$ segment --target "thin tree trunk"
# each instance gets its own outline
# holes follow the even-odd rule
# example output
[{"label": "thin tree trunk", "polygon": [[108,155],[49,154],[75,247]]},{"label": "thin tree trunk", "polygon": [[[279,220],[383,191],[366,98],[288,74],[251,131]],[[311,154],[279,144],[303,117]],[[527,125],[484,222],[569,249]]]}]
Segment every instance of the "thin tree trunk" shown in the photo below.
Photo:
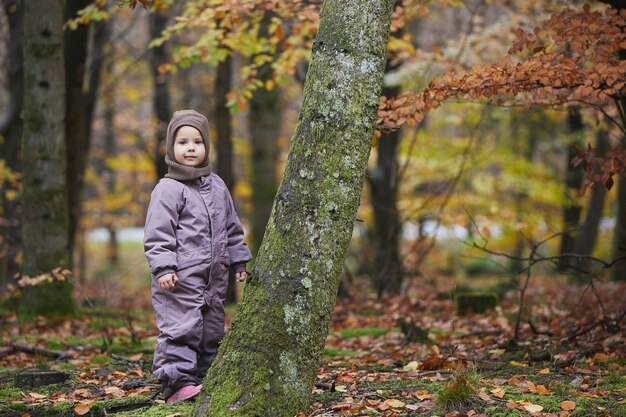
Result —
[{"label": "thin tree trunk", "polygon": [[[233,170],[232,116],[227,106],[226,94],[231,90],[232,80],[232,59],[230,54],[226,59],[218,64],[217,69],[215,85],[215,112],[214,116],[217,134],[217,155],[216,172],[224,181],[229,190],[234,190],[235,182],[235,178]],[[226,303],[231,304],[237,302],[236,281],[233,271],[229,272],[229,281],[226,294]]]},{"label": "thin tree trunk", "polygon": [[[626,256],[626,177],[621,176],[618,181],[617,190],[616,210],[615,208],[616,223],[614,231],[613,246],[613,259],[615,259]],[[614,281],[626,281],[626,258],[614,264],[611,270],[611,279]],[[626,137],[622,137],[621,143],[622,147],[626,148]]]},{"label": "thin tree trunk", "polygon": [[[115,158],[117,154],[116,149],[115,124],[115,91],[114,84],[111,85],[104,94],[103,98],[105,129],[104,137],[105,141],[105,154],[107,158]],[[117,231],[115,221],[107,223],[106,227],[109,233],[109,239],[107,249],[107,259],[110,265],[117,266],[119,263],[119,249],[117,235]],[[108,198],[112,198],[116,192],[116,170],[106,167],[106,189]],[[107,79],[111,79],[114,73],[114,64],[113,60],[108,60],[107,65]],[[110,213],[114,218],[117,217],[114,213]]]},{"label": "thin tree trunk", "polygon": [[[252,153],[252,168],[251,179],[253,212],[251,218],[252,250],[255,254],[260,246],[270,214],[274,197],[276,193],[277,185],[276,173],[278,162],[278,148],[277,141],[280,129],[281,115],[280,98],[279,93],[276,89],[268,90],[262,87],[254,92],[249,104],[249,125]],[[272,69],[268,63],[259,69],[259,79],[264,82],[273,78]],[[259,30],[262,37],[267,32],[271,16],[271,12],[266,12]]]},{"label": "thin tree trunk", "polygon": [[319,30],[314,45],[303,96],[302,108],[292,140],[289,160],[252,273],[246,285],[243,300],[219,351],[215,362],[204,381],[204,387],[193,416],[293,416],[307,407],[324,346],[357,210],[370,148],[386,59],[386,51],[393,0],[325,0]]},{"label": "thin tree trunk", "polygon": [[[81,213],[81,192],[84,180],[83,178],[87,160],[88,138],[89,132],[85,123],[86,113],[83,90],[85,70],[87,58],[87,48],[89,37],[88,26],[80,25],[74,30],[64,30],[64,39],[65,75],[66,95],[66,115],[65,119],[67,150],[67,173],[69,216],[69,236],[70,258],[72,255],[72,251]],[[78,11],[90,4],[92,0],[66,0],[65,20],[76,17]]]},{"label": "thin tree trunk", "polygon": [[[24,120],[23,137],[23,209],[22,235],[24,251],[22,273],[29,276],[49,272],[56,267],[69,267],[68,199],[67,194],[65,124],[65,76],[63,54],[63,33],[62,28],[64,21],[63,0],[30,0],[24,3],[24,101],[23,114]],[[40,314],[49,312],[66,313],[72,311],[71,286],[68,281],[57,281],[34,286],[25,287],[22,293],[22,310]]]},{"label": "thin tree trunk", "polygon": [[[576,150],[573,145],[582,146],[583,143],[584,127],[579,107],[573,107],[569,109],[568,118],[568,129],[573,141],[568,148],[566,164],[565,182],[566,188],[566,197],[565,206],[563,209],[563,231],[559,253],[563,254],[568,253],[573,253],[575,248],[576,234],[579,224],[582,207],[573,199],[582,185],[583,174],[580,168],[573,167],[570,162],[576,154]],[[565,270],[571,263],[571,258],[561,258],[558,266],[561,271]]]},{"label": "thin tree trunk", "polygon": [[[3,139],[0,143],[0,152],[8,168],[15,172],[21,172],[20,146],[22,134],[22,121],[20,115],[22,109],[24,84],[22,36],[23,28],[22,20],[23,12],[23,4],[18,0],[3,0],[3,5],[9,26],[9,40],[6,61],[7,76],[9,97],[5,112],[0,119],[0,135]],[[5,197],[10,193],[6,193],[0,197],[3,221],[0,225],[0,233],[3,237],[0,248],[5,254],[1,260],[2,266],[0,272],[0,288],[4,287],[19,269],[19,257],[21,245],[20,199],[18,186],[14,185],[14,192],[15,198],[11,199]]]},{"label": "thin tree trunk", "polygon": [[[386,293],[399,293],[402,288],[402,267],[400,257],[400,244],[401,228],[397,204],[397,193],[398,189],[397,176],[398,168],[397,151],[400,140],[400,130],[381,136],[378,142],[377,151],[377,166],[368,172],[368,182],[370,186],[372,206],[374,214],[374,232],[373,237],[376,253],[372,267],[374,284],[379,297]],[[398,88],[383,88],[382,94],[388,97],[395,97],[398,93]]]},{"label": "thin tree trunk", "polygon": [[[153,105],[157,123],[156,136],[157,140],[155,146],[155,162],[158,178],[163,178],[167,172],[167,166],[164,161],[165,151],[165,145],[167,126],[171,116],[170,97],[168,86],[169,76],[165,73],[159,73],[159,67],[168,62],[168,54],[165,43],[151,49],[150,60],[151,71],[154,79],[154,94]],[[150,14],[150,35],[152,39],[159,37],[166,27],[168,20],[168,16],[160,11],[156,10]]]},{"label": "thin tree trunk", "polygon": [[[600,221],[602,217],[605,199],[607,190],[604,186],[596,186],[591,192],[589,205],[586,213],[585,220],[577,237],[574,253],[582,255],[591,255],[596,243],[598,235]],[[596,146],[598,155],[604,155],[608,149],[609,143],[608,129],[602,125],[598,130],[596,136]],[[582,260],[573,262],[578,269],[589,271],[591,266],[588,260]]]}]

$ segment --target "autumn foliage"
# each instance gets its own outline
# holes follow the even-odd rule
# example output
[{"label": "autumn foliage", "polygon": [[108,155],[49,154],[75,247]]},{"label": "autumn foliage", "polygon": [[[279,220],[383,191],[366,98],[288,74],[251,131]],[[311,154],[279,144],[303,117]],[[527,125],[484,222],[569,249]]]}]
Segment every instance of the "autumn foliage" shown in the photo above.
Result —
[{"label": "autumn foliage", "polygon": [[[522,106],[537,105],[559,108],[575,105],[591,107],[605,114],[624,134],[625,116],[621,103],[626,83],[626,60],[621,59],[620,53],[626,46],[626,33],[621,29],[625,26],[626,10],[618,11],[611,8],[594,10],[587,4],[581,10],[567,9],[554,14],[551,18],[530,32],[517,28],[515,41],[502,61],[498,63],[477,65],[467,70],[452,70],[441,77],[430,82],[422,92],[409,91],[396,98],[382,97],[378,113],[378,131],[389,131],[405,126],[413,127],[422,120],[428,111],[436,109],[445,101],[453,98],[470,101],[476,101],[505,106]],[[576,163],[585,162],[586,187],[598,183],[611,187],[613,175],[624,175],[624,163],[626,156],[621,148],[613,148],[605,157],[594,156],[592,147],[582,151]],[[596,164],[601,164],[601,174],[594,174],[592,168]]]}]

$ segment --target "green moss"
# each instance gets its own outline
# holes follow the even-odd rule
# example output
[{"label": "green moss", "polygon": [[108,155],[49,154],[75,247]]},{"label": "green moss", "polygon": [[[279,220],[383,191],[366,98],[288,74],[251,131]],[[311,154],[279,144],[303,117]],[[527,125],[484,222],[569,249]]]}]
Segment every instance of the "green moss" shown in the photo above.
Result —
[{"label": "green moss", "polygon": [[459,293],[455,295],[455,302],[457,310],[460,314],[471,312],[478,313],[483,313],[490,309],[495,308],[499,303],[499,298],[496,293],[488,292],[468,292],[466,293]]},{"label": "green moss", "polygon": [[18,399],[22,398],[22,393],[20,389],[11,387],[6,387],[8,388],[1,388],[0,391],[0,400],[9,402],[10,401],[18,400]]},{"label": "green moss", "polygon": [[[368,336],[379,337],[384,335],[388,333],[391,329],[387,328],[367,327],[360,328],[346,328],[339,331],[342,337],[347,338],[352,338],[364,336]],[[399,333],[400,329],[393,329]]]},{"label": "green moss", "polygon": [[605,378],[603,378],[601,384],[600,383],[601,388],[608,390],[618,390],[626,388],[626,375],[620,372],[614,370],[610,370],[607,374]]},{"label": "green moss", "polygon": [[363,353],[354,351],[342,349],[326,348],[325,347],[324,353],[323,355],[327,357],[355,357],[360,355]]}]

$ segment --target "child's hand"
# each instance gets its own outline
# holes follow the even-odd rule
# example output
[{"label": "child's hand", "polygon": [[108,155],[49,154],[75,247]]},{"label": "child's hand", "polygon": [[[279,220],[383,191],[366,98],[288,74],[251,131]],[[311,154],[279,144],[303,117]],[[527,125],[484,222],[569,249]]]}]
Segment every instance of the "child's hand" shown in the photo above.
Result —
[{"label": "child's hand", "polygon": [[246,279],[247,275],[247,272],[245,271],[240,271],[242,272],[237,272],[235,273],[236,281],[238,282],[242,282]]},{"label": "child's hand", "polygon": [[164,289],[172,289],[178,280],[178,279],[175,273],[169,273],[171,274],[166,274],[158,278],[158,282],[159,288]]}]

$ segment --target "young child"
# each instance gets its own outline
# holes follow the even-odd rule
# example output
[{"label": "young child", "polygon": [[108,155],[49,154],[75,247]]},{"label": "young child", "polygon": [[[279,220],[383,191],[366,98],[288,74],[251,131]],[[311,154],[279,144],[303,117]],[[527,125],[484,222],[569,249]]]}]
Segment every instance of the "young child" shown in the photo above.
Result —
[{"label": "young child", "polygon": [[163,393],[168,405],[197,396],[201,389],[201,383],[215,356],[224,332],[224,304],[229,267],[234,269],[237,281],[242,282],[246,277],[245,266],[252,256],[243,238],[243,230],[234,208],[231,196],[222,179],[212,172],[209,159],[208,121],[204,116],[192,110],[182,110],[174,113],[167,130],[166,151],[167,175],[156,186],[152,193],[145,225],[144,247],[152,275],[152,300],[160,332],[153,362],[153,372],[163,385]]}]

